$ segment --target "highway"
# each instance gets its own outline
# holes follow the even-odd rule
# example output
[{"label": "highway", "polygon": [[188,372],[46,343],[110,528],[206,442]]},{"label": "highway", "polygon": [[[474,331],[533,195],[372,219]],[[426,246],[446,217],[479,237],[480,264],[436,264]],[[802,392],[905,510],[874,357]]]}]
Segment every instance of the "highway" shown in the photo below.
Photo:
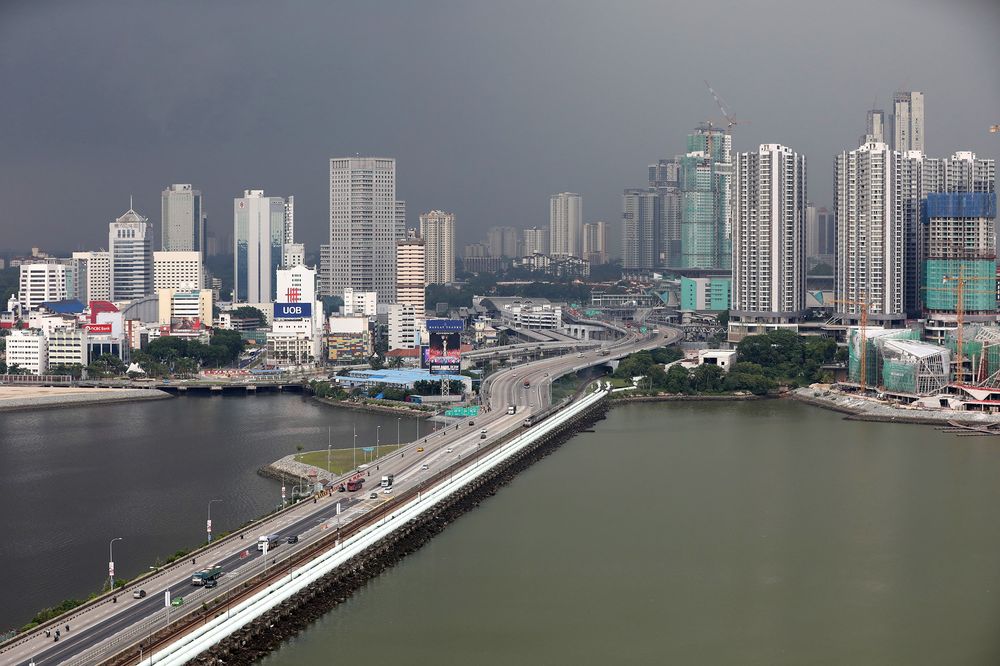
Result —
[{"label": "highway", "polygon": [[[59,625],[61,636],[47,636],[39,630],[29,633],[0,653],[0,664],[23,664],[96,663],[78,660],[88,649],[115,638],[129,641],[115,646],[114,651],[142,640],[148,632],[164,625],[168,611],[164,603],[164,592],[169,590],[171,599],[183,598],[183,606],[169,609],[172,616],[217,598],[226,599],[228,593],[249,578],[262,572],[265,567],[281,567],[284,559],[331,533],[327,530],[344,529],[374,508],[391,500],[395,492],[414,487],[430,475],[456,462],[475,457],[481,447],[510,429],[518,429],[526,417],[549,409],[551,383],[559,375],[610,361],[632,352],[675,342],[681,337],[678,330],[662,328],[644,337],[633,331],[618,341],[606,343],[607,357],[595,350],[552,357],[499,371],[486,380],[485,408],[476,418],[459,420],[375,462],[362,472],[366,482],[361,491],[336,493],[299,504],[252,527],[253,531],[221,540],[209,550],[198,554],[196,563],[189,558],[161,570],[154,577],[133,584],[119,592],[116,600],[85,607]],[[217,587],[208,589],[191,585],[193,573],[218,563],[224,570]],[[257,549],[257,536],[278,533],[282,544],[268,553],[266,563]],[[388,472],[394,475],[393,488],[387,492],[378,486],[380,477]],[[147,596],[133,600],[133,592],[142,588]],[[506,413],[512,404],[517,409],[514,415]],[[298,537],[297,543],[286,543],[288,537]]]}]

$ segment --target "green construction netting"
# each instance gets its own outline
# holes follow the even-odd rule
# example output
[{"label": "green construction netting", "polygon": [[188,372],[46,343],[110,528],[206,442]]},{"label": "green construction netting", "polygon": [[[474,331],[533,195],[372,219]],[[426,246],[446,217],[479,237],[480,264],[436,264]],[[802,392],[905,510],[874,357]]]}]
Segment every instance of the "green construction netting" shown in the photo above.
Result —
[{"label": "green construction netting", "polygon": [[889,360],[884,360],[882,374],[885,389],[892,392],[917,393],[916,381],[917,367],[915,364]]}]

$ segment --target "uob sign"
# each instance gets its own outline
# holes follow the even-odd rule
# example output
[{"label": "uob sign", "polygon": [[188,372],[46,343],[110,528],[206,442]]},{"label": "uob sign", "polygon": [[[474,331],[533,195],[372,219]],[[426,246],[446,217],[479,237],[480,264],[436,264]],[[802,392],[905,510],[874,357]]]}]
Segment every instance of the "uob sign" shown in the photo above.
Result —
[{"label": "uob sign", "polygon": [[311,303],[274,303],[274,318],[278,319],[295,318],[293,319],[311,318]]}]

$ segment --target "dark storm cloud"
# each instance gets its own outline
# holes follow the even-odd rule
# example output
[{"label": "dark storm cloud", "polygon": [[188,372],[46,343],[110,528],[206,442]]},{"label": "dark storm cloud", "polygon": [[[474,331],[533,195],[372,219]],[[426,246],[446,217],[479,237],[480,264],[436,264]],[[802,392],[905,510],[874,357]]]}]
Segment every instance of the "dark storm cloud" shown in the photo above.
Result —
[{"label": "dark storm cloud", "polygon": [[781,142],[808,156],[811,199],[829,205],[834,153],[854,147],[872,99],[885,106],[895,88],[925,91],[928,153],[941,156],[965,148],[995,158],[1000,137],[985,132],[1000,112],[998,76],[1000,11],[990,2],[660,2],[223,2],[92,1],[0,3],[0,197],[0,247],[41,246],[61,250],[105,245],[108,222],[123,211],[134,193],[137,208],[159,223],[159,191],[170,182],[192,182],[204,191],[211,225],[231,225],[231,199],[247,187],[261,187],[275,195],[296,194],[298,234],[313,248],[325,238],[327,158],[356,153],[397,157],[399,195],[407,200],[411,226],[419,212],[439,207],[457,213],[459,243],[476,241],[488,226],[547,224],[548,194],[569,190],[583,193],[585,219],[619,221],[621,188],[644,184],[646,163],[683,151],[685,133],[700,120],[720,116],[702,81],[708,78],[737,116],[752,121],[736,129],[735,149],[750,150],[762,142]]}]

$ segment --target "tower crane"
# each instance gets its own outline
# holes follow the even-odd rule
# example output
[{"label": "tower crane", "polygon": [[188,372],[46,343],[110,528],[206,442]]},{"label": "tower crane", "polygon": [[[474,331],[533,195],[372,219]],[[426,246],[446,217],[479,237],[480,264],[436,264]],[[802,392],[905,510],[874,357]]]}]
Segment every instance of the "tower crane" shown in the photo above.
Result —
[{"label": "tower crane", "polygon": [[749,121],[736,120],[727,110],[723,102],[711,86],[707,80],[703,81],[719,107],[727,123],[726,127],[727,131],[731,131],[733,127],[739,124],[748,124]]},{"label": "tower crane", "polygon": [[865,300],[838,299],[831,302],[846,305],[857,306],[860,308],[859,337],[860,348],[859,371],[859,378],[860,392],[863,396],[866,388],[867,352],[867,347],[866,332],[869,310],[871,303]]}]

